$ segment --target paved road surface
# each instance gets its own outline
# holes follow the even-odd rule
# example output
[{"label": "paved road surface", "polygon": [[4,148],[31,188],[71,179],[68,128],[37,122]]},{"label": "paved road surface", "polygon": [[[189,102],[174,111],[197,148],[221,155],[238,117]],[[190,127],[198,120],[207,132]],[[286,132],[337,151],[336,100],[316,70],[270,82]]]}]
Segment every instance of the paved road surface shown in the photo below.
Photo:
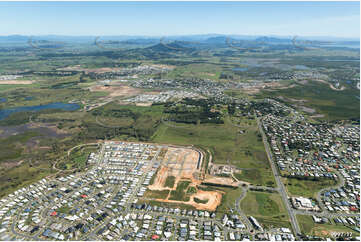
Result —
[{"label": "paved road surface", "polygon": [[290,217],[293,230],[295,233],[296,239],[298,238],[298,234],[302,233],[299,227],[298,222],[292,208],[291,208],[285,188],[281,180],[277,169],[273,161],[273,159],[267,139],[260,121],[258,117],[257,119],[256,117],[259,130],[261,133],[263,140],[265,148],[271,167],[276,181],[277,187],[279,191],[284,203]]}]

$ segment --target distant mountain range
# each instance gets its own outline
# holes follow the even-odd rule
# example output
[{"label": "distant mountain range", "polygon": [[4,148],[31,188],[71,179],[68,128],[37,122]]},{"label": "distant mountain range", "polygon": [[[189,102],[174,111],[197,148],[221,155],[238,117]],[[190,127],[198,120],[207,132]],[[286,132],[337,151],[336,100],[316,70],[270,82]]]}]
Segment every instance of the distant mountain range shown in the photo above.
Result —
[{"label": "distant mountain range", "polygon": [[[96,39],[99,42],[111,44],[122,43],[120,44],[141,45],[155,45],[161,43],[160,42],[178,44],[184,47],[184,44],[190,44],[195,43],[209,45],[224,45],[227,43],[239,43],[247,45],[258,44],[274,45],[277,44],[292,44],[293,40],[299,43],[325,44],[330,43],[330,45],[345,45],[359,48],[360,43],[360,39],[328,37],[312,37],[280,36],[260,36],[238,35],[206,34],[204,35],[194,35],[172,36],[129,36],[125,35],[115,36],[76,36],[54,35],[29,36],[21,35],[16,35],[0,36],[0,43],[25,43],[31,41],[40,43],[42,41],[61,41],[71,43],[79,43],[77,44],[85,43],[90,44],[94,43]],[[161,48],[165,46],[158,46]]]},{"label": "distant mountain range", "polygon": [[[114,36],[101,36],[101,40],[119,40],[142,39],[157,39],[164,38],[170,40],[198,41],[204,41],[210,39],[227,38],[231,38],[243,40],[254,40],[260,38],[266,38],[276,40],[292,39],[295,36],[274,36],[256,35],[252,36],[250,35],[231,35],[215,34],[205,34],[203,35],[190,35],[168,36],[141,36],[143,35],[135,36],[122,35]],[[31,37],[35,39],[58,40],[72,40],[85,41],[94,40],[97,36],[78,36],[56,35],[35,35],[31,36],[25,35],[8,35],[6,36],[0,36],[0,40],[17,41],[27,41]],[[299,36],[296,38],[302,39],[324,41],[360,41],[356,38],[330,37],[315,37]]]}]

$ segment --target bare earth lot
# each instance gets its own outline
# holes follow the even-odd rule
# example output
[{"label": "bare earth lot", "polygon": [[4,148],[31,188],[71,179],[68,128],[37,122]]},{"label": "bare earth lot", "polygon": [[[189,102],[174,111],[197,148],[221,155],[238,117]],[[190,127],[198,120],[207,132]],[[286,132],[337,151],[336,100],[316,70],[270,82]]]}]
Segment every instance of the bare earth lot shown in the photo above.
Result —
[{"label": "bare earth lot", "polygon": [[15,85],[20,85],[18,84],[24,85],[28,85],[33,83],[36,81],[30,80],[0,80],[0,84]]},{"label": "bare earth lot", "polygon": [[[170,200],[170,195],[165,199],[155,199],[159,202],[180,203],[191,205],[199,209],[214,211],[221,202],[222,194],[220,191],[205,191],[199,190],[195,187],[203,182],[199,177],[201,167],[201,163],[197,169],[200,154],[195,150],[188,148],[179,148],[169,147],[162,162],[153,184],[148,187],[149,190],[156,191],[169,190],[165,185],[167,177],[174,176],[175,180],[173,187],[170,190],[174,192],[177,188],[179,182],[185,180],[190,181],[190,186],[194,187],[196,191],[190,197],[189,201]],[[194,198],[204,201],[203,203],[197,203]]]},{"label": "bare earth lot", "polygon": [[118,97],[122,96],[124,97],[133,96],[142,93],[142,91],[138,89],[133,88],[128,86],[123,85],[115,86],[108,86],[100,85],[96,85],[91,87],[90,86],[90,91],[94,92],[98,91],[103,92],[108,92],[110,97]]}]

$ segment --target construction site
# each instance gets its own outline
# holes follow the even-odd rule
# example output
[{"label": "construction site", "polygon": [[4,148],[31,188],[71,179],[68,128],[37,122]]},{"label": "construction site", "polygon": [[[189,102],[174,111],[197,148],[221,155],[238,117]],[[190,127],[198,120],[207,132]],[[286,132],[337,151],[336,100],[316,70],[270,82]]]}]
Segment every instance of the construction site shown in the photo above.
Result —
[{"label": "construction site", "polygon": [[165,192],[166,196],[162,198],[153,199],[160,202],[175,203],[180,203],[190,205],[198,209],[203,210],[215,211],[220,204],[222,199],[223,192],[215,190],[207,191],[199,189],[199,186],[205,183],[212,183],[216,185],[227,186],[238,186],[231,178],[228,179],[224,178],[218,179],[215,177],[206,174],[205,157],[203,151],[194,148],[169,146],[164,153],[163,157],[159,156],[160,161],[160,165],[155,175],[153,183],[147,187],[151,192]]}]

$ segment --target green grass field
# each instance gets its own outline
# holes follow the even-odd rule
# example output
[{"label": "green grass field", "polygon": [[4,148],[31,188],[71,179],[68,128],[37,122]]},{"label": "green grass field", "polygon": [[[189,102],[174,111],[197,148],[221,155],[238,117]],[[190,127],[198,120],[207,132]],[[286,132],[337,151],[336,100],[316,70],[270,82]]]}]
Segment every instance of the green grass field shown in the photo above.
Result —
[{"label": "green grass field", "polygon": [[106,126],[115,127],[126,127],[131,126],[134,122],[134,120],[130,117],[99,117],[98,115],[98,121],[102,124]]},{"label": "green grass field", "polygon": [[222,69],[220,66],[212,64],[198,64],[194,63],[196,64],[191,64],[183,66],[180,66],[176,68],[164,76],[167,78],[191,77],[196,77],[200,78],[218,80]]},{"label": "green grass field", "polygon": [[87,146],[72,152],[69,158],[67,163],[66,161],[66,169],[81,168],[81,169],[85,168],[87,159],[90,154],[90,153],[98,151],[97,150],[97,146]]},{"label": "green grass field", "polygon": [[335,232],[352,232],[354,236],[360,235],[357,232],[345,226],[340,224],[336,224],[332,221],[329,221],[329,223],[322,224],[316,223],[313,221],[312,216],[306,215],[296,215],[301,230],[304,234],[309,235],[324,237],[330,237],[330,233]]},{"label": "green grass field", "polygon": [[153,191],[148,189],[144,194],[145,199],[146,198],[155,199],[166,199],[169,193],[169,190]]},{"label": "green grass field", "polygon": [[284,227],[291,227],[288,215],[281,198],[278,194],[274,193],[248,191],[246,197],[242,200],[241,204],[241,208],[247,216],[254,216],[262,224],[267,227],[277,226]]},{"label": "green grass field", "polygon": [[15,167],[0,171],[0,197],[15,191],[20,188],[38,181],[43,178],[52,173],[48,163],[41,163],[36,166],[30,166],[27,162]]},{"label": "green grass field", "polygon": [[187,190],[187,194],[189,195],[193,194],[197,192],[197,189],[195,187],[191,186],[189,186]]},{"label": "green grass field", "polygon": [[313,81],[309,81],[306,85],[299,84],[292,88],[285,89],[281,89],[276,91],[265,91],[257,97],[276,97],[281,96],[294,99],[304,100],[308,101],[303,104],[307,107],[313,108],[319,113],[320,113],[326,116],[322,119],[328,120],[332,120],[356,118],[360,118],[360,112],[359,97],[360,93],[358,89],[348,89],[341,91],[334,90],[330,88],[328,84]]},{"label": "green grass field", "polygon": [[221,203],[217,208],[216,213],[217,211],[217,217],[220,218],[221,218],[224,213],[228,213],[230,212],[230,208],[234,210],[236,200],[238,199],[242,192],[242,189],[240,188],[231,188],[219,187],[215,188],[211,187],[207,187],[204,189],[200,189],[203,190],[217,190],[222,191],[225,193],[223,194]]},{"label": "green grass field", "polygon": [[165,184],[164,186],[166,187],[173,188],[175,181],[175,177],[173,176],[168,176],[166,179]]},{"label": "green grass field", "polygon": [[315,198],[317,194],[317,192],[324,188],[330,187],[335,185],[338,183],[334,180],[324,179],[319,181],[307,180],[299,180],[295,178],[284,178],[283,181],[285,185],[286,189],[290,195],[295,196],[301,196],[309,198]]},{"label": "green grass field", "polygon": [[218,164],[230,164],[240,168],[245,168],[246,170],[239,174],[237,178],[254,184],[274,186],[274,180],[264,148],[262,140],[260,139],[258,130],[255,124],[249,127],[244,134],[239,134],[239,129],[233,125],[227,121],[223,124],[200,124],[196,125],[190,124],[180,124],[183,126],[178,126],[170,121],[168,124],[177,126],[175,127],[170,127],[162,123],[152,137],[152,141],[159,143],[166,143],[182,145],[186,145],[193,144],[205,150],[209,149],[212,154],[212,162]]},{"label": "green grass field", "polygon": [[177,185],[177,187],[175,191],[171,191],[170,195],[169,200],[184,201],[189,201],[190,198],[186,193],[188,187],[191,182],[189,181],[179,181]]}]

